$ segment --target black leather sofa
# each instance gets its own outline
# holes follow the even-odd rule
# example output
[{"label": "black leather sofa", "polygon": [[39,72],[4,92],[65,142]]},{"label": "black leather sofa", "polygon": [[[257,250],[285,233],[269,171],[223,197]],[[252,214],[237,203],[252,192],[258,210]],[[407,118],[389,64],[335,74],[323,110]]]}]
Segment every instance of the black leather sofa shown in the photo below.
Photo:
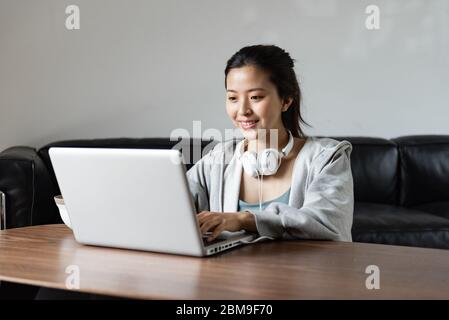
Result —
[{"label": "black leather sofa", "polygon": [[[449,136],[431,136],[409,136],[388,140],[379,138],[357,137],[333,137],[339,140],[346,139],[354,145],[351,160],[354,182],[355,201],[354,220],[352,232],[354,241],[398,245],[449,249]],[[151,148],[167,149],[180,144],[167,138],[154,138],[140,139],[118,138],[113,139],[78,140],[54,142],[37,150],[27,147],[13,147],[0,152],[0,191],[4,192],[6,200],[6,227],[11,228],[50,223],[62,223],[52,197],[60,193],[48,155],[49,148],[54,146],[77,147]],[[193,139],[182,142],[183,150],[190,148],[191,160],[195,150],[203,150],[212,141],[202,141]],[[187,169],[193,165],[188,163]]]}]

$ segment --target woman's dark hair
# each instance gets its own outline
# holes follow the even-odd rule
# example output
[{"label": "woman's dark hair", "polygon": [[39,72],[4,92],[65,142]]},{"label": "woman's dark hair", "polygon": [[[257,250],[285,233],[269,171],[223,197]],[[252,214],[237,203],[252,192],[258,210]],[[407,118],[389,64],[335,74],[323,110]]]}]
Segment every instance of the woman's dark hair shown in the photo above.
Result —
[{"label": "woman's dark hair", "polygon": [[225,89],[227,76],[230,70],[234,68],[238,68],[246,66],[256,66],[268,73],[270,81],[276,86],[279,97],[284,100],[290,97],[294,99],[288,110],[282,113],[282,120],[284,127],[291,131],[293,137],[306,137],[300,125],[303,124],[309,126],[304,120],[301,115],[300,109],[302,97],[301,92],[294,69],[294,61],[286,51],[274,45],[253,45],[244,47],[234,54],[227,62],[225,70]]}]

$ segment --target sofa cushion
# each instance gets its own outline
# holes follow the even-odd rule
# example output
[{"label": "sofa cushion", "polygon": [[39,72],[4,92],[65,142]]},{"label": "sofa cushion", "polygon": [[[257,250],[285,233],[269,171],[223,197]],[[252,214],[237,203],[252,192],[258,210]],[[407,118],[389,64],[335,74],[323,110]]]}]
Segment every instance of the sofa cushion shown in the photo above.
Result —
[{"label": "sofa cushion", "polygon": [[442,248],[449,249],[449,219],[426,212],[395,206],[370,203],[355,203],[354,212],[354,218],[352,232],[354,242],[363,242],[423,247]]},{"label": "sofa cushion", "polygon": [[400,185],[400,204],[404,206],[412,206],[434,202],[442,202],[449,201],[449,136],[432,136],[408,136],[394,139],[398,146],[401,160],[400,174],[401,178]]},{"label": "sofa cushion", "polygon": [[431,213],[445,218],[449,220],[449,201],[445,202],[436,202],[424,204],[412,207],[411,208],[413,209]]},{"label": "sofa cushion", "polygon": [[357,137],[334,137],[338,140],[346,140],[352,143],[353,149],[351,156],[351,166],[354,183],[354,193],[355,201],[381,203],[394,205],[398,203],[398,154],[396,144],[388,140],[379,138]]}]

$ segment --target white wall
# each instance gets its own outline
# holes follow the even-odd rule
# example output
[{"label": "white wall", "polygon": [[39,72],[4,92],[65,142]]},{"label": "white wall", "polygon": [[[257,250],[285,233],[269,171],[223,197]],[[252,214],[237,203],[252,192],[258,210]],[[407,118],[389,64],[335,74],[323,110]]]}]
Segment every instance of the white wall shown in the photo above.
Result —
[{"label": "white wall", "polygon": [[[127,1],[113,0],[0,0],[0,150],[18,144],[39,147],[54,140],[81,138],[169,136],[172,129],[185,128],[191,131],[193,120],[202,120],[202,128],[217,128],[221,130],[233,127],[225,114],[224,67],[227,60],[241,46],[260,43],[276,44],[286,49],[297,61],[296,67],[305,97],[304,118],[315,127],[306,133],[325,135],[353,135],[391,137],[414,134],[449,134],[449,0],[292,0],[288,1],[194,0]],[[65,7],[70,4],[78,4],[81,11],[81,30],[69,31],[65,28]],[[381,8],[380,30],[367,30],[365,26],[365,7],[374,3]]]}]

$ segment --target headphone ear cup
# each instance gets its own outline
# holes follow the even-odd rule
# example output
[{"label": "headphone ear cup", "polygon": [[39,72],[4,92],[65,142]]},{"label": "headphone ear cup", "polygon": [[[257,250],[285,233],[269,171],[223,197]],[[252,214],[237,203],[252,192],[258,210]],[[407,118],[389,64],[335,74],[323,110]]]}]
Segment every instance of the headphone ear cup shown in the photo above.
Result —
[{"label": "headphone ear cup", "polygon": [[280,165],[280,156],[279,152],[275,149],[265,149],[260,155],[258,159],[258,166],[261,174],[268,176],[268,175],[272,175],[276,173]]},{"label": "headphone ear cup", "polygon": [[247,151],[242,155],[241,160],[244,169],[246,173],[253,177],[254,177],[258,176],[259,172],[257,157],[255,153],[250,151]]}]

